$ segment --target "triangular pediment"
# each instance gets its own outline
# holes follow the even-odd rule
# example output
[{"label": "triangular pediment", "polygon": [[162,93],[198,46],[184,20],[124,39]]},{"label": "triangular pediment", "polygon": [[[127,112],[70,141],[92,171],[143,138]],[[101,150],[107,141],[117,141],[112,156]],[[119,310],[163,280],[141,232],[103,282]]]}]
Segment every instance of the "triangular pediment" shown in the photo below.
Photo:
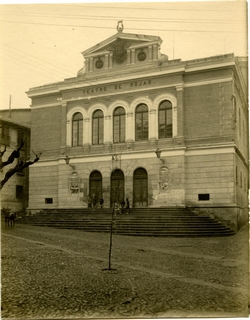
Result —
[{"label": "triangular pediment", "polygon": [[157,36],[146,35],[138,34],[134,34],[118,32],[118,33],[97,44],[86,50],[81,53],[85,57],[98,54],[99,53],[103,53],[113,51],[115,47],[122,45],[123,48],[126,49],[138,47],[143,46],[146,44],[149,45],[151,42],[152,44],[157,43],[160,45],[162,42],[161,38]]}]

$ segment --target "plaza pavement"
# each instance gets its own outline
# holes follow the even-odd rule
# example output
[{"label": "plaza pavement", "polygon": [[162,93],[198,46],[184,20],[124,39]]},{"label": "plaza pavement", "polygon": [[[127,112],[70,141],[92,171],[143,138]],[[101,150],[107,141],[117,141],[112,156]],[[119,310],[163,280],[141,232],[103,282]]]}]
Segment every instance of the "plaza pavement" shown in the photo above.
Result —
[{"label": "plaza pavement", "polygon": [[111,265],[109,265],[109,253],[110,235],[103,233],[91,233],[75,230],[66,230],[17,224],[14,228],[8,228],[2,225],[1,243],[2,297],[1,305],[2,319],[75,319],[98,318],[150,318],[189,317],[193,318],[210,317],[248,317],[248,309],[249,231],[247,224],[237,234],[227,237],[185,238],[136,237],[113,235]]}]

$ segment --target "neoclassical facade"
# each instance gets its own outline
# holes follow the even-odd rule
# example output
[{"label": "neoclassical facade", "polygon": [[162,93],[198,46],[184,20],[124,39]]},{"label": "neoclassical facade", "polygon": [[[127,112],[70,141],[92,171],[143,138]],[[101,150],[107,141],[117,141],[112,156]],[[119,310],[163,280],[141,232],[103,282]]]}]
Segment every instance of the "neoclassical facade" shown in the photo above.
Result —
[{"label": "neoclassical facade", "polygon": [[83,52],[84,66],[75,77],[56,83],[30,89],[27,93],[32,100],[31,109],[32,120],[31,137],[31,149],[42,152],[42,157],[38,163],[30,168],[30,186],[29,209],[34,211],[46,208],[87,208],[89,196],[98,202],[100,198],[104,198],[104,208],[112,207],[114,202],[129,198],[132,207],[189,207],[200,214],[211,214],[224,220],[229,220],[236,224],[247,217],[248,195],[248,116],[247,93],[247,59],[236,57],[231,54],[187,61],[169,60],[167,56],[160,53],[161,38],[153,36],[124,33],[122,25],[118,24],[118,33]]}]

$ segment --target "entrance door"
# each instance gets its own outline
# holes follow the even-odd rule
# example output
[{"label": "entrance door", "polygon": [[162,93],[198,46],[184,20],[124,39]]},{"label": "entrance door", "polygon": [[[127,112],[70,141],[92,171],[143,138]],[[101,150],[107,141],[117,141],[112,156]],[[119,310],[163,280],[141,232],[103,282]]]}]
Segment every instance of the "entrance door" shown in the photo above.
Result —
[{"label": "entrance door", "polygon": [[90,174],[89,185],[89,194],[93,201],[94,199],[97,204],[102,196],[102,176],[100,172],[98,171],[94,171]]},{"label": "entrance door", "polygon": [[142,168],[139,168],[135,170],[133,180],[133,206],[136,207],[147,207],[148,203],[148,183],[147,172],[146,170]]},{"label": "entrance door", "polygon": [[119,203],[123,200],[124,200],[124,176],[123,172],[119,169],[117,169],[113,171],[111,175],[111,181],[110,206],[112,207],[115,201]]}]

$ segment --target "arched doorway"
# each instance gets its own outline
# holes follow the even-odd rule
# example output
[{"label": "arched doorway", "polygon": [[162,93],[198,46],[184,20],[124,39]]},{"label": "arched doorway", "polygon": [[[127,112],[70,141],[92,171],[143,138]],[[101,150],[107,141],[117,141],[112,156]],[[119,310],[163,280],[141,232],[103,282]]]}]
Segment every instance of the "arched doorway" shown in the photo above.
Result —
[{"label": "arched doorway", "polygon": [[115,169],[111,174],[111,181],[110,200],[110,207],[111,205],[111,208],[116,200],[119,204],[123,199],[124,201],[124,175],[121,169]]},{"label": "arched doorway", "polygon": [[94,171],[90,174],[89,185],[89,195],[91,196],[92,200],[94,200],[99,203],[100,197],[102,197],[102,176],[100,172],[98,171]]},{"label": "arched doorway", "polygon": [[133,182],[133,206],[136,207],[147,207],[148,203],[148,180],[147,171],[143,168],[139,168],[134,171]]}]

